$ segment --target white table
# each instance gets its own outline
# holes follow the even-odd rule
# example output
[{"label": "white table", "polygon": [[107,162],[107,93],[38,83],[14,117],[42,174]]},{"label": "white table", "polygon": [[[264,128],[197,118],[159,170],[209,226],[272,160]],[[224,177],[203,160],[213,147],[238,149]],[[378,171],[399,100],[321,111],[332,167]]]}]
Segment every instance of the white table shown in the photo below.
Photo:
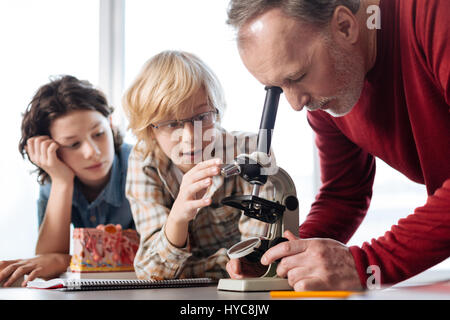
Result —
[{"label": "white table", "polygon": [[[268,300],[272,299],[269,292],[235,292],[221,291],[217,290],[216,286],[208,287],[182,288],[152,289],[112,290],[67,292],[52,290],[33,289],[23,288],[0,288],[0,300]],[[380,300],[391,299],[397,300],[415,299],[441,299],[450,300],[450,293],[421,292],[413,290],[406,289],[411,286],[424,285],[446,280],[450,280],[450,270],[435,270],[431,269],[408,280],[386,289],[369,291],[364,294],[352,296],[348,299]]]}]

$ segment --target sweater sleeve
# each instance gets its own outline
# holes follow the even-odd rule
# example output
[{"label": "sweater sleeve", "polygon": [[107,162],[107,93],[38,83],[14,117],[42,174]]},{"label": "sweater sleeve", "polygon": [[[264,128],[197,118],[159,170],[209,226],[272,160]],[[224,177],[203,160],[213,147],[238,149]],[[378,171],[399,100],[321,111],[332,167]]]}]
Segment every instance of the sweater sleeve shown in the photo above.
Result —
[{"label": "sweater sleeve", "polygon": [[429,196],[425,205],[415,209],[414,213],[402,219],[380,238],[372,240],[370,244],[366,241],[361,248],[353,245],[350,249],[355,261],[362,285],[366,287],[368,278],[372,273],[367,271],[368,266],[379,266],[381,284],[391,284],[404,280],[421,272],[444,260],[450,256],[450,179],[447,179],[442,186]]},{"label": "sweater sleeve", "polygon": [[[361,247],[353,246],[349,248],[355,261],[362,285],[366,288],[368,277],[373,274],[367,270],[369,266],[377,266],[380,271],[381,284],[391,284],[399,282],[411,277],[444,260],[450,256],[450,178],[444,169],[433,179],[429,178],[427,188],[431,190],[425,205],[415,209],[413,213],[402,219],[381,237],[364,243]],[[448,40],[450,35],[450,21],[447,16],[450,9],[450,2],[445,0],[421,1],[401,2],[404,16],[411,19],[404,18],[404,34],[411,30],[410,41],[417,41],[418,50],[421,54],[437,88],[442,92],[442,96],[447,105],[447,110],[450,111],[450,45]],[[435,154],[428,151],[421,151],[428,157],[435,157],[445,160],[442,156],[442,150],[436,150]],[[436,125],[434,129],[436,133],[435,138],[448,133],[448,128],[444,125],[439,132]],[[429,186],[436,178],[440,181],[434,188]],[[432,135],[427,133],[428,141],[433,141]],[[429,166],[427,173],[438,168]],[[414,54],[415,50],[408,48],[408,54]],[[422,74],[418,74],[414,79],[421,79]],[[435,96],[436,101],[441,97]]]},{"label": "sweater sleeve", "polygon": [[308,112],[308,121],[316,134],[316,143],[319,154],[322,185],[306,219],[300,227],[299,232],[301,238],[309,238],[314,237],[331,238],[346,243],[354,233],[364,218],[370,203],[375,172],[375,159],[352,142],[335,127],[334,123],[318,112]]}]

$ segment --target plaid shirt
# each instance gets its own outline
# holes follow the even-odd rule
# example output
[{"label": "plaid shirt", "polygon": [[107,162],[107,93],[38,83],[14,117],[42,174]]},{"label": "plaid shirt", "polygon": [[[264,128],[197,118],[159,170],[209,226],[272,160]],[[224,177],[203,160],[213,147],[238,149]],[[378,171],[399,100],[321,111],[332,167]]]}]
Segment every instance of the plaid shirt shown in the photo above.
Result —
[{"label": "plaid shirt", "polygon": [[[189,224],[187,244],[182,248],[173,246],[168,240],[165,234],[165,225],[172,206],[178,194],[180,185],[175,172],[177,168],[169,158],[162,160],[150,156],[143,160],[140,152],[135,147],[130,154],[128,168],[126,187],[126,195],[129,200],[137,230],[140,235],[140,245],[134,261],[135,271],[139,279],[165,279],[203,277],[220,278],[228,277],[226,270],[226,264],[229,259],[226,253],[227,249],[243,239],[253,236],[265,236],[267,231],[267,224],[243,215],[240,210],[227,206],[222,206],[220,201],[229,195],[251,194],[252,186],[240,177],[236,176],[225,179],[220,175],[213,177],[213,183],[209,192],[213,194],[211,205],[201,209],[193,220]],[[223,131],[222,136],[236,142],[233,148],[224,149],[223,160],[233,158],[242,153],[252,153],[245,149],[243,144],[237,145],[239,138],[249,134],[236,132],[228,133]],[[273,197],[273,186],[269,182],[261,188],[260,196],[267,199]],[[225,152],[234,152],[231,156]]]}]

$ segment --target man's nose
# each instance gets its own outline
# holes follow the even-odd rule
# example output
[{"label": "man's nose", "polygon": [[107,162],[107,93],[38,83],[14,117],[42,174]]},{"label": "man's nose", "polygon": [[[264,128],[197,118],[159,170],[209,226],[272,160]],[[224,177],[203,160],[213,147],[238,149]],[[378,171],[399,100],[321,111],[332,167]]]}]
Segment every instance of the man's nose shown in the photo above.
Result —
[{"label": "man's nose", "polygon": [[302,110],[304,106],[308,105],[311,101],[311,97],[309,94],[300,92],[293,92],[285,91],[285,95],[287,100],[291,106],[294,110],[298,111]]}]

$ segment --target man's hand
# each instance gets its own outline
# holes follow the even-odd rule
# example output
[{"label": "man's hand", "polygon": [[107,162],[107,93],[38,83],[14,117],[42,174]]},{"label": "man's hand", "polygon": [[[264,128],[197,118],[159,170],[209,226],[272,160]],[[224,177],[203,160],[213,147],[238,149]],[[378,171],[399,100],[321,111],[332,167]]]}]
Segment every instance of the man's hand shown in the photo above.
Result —
[{"label": "man's hand", "polygon": [[21,283],[22,287],[26,286],[27,282],[33,280],[38,277],[45,279],[50,279],[58,276],[62,273],[66,271],[70,263],[71,256],[68,254],[51,253],[47,254],[39,255],[33,258],[28,259],[8,260],[0,261],[0,283],[4,281],[3,286],[7,287],[11,285],[22,276],[28,275],[28,278]]},{"label": "man's hand", "polygon": [[330,239],[321,239],[317,238],[307,239],[300,239],[296,237],[289,231],[285,231],[284,236],[288,241],[279,244],[268,250],[261,259],[262,265],[268,265],[272,263],[277,259],[282,258],[277,267],[277,272],[278,276],[286,278],[295,291],[341,290],[363,290],[360,281],[355,265],[354,260],[348,248],[340,242]]}]

